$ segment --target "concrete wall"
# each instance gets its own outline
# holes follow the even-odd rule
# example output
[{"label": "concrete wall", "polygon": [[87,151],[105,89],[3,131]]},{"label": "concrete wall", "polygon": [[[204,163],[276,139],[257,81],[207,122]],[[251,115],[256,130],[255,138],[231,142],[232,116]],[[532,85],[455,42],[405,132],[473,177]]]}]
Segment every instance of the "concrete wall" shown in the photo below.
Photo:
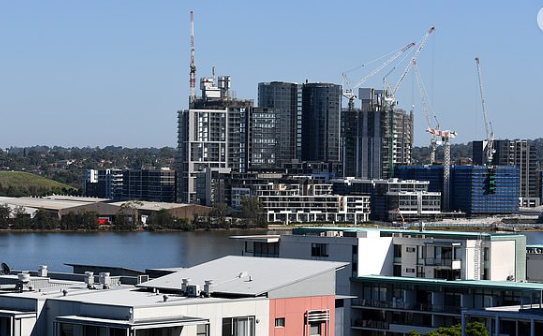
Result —
[{"label": "concrete wall", "polygon": [[[353,260],[353,246],[358,245],[358,239],[349,237],[335,237],[305,236],[285,235],[281,237],[280,246],[280,258],[291,258],[311,260],[341,261],[351,263]],[[352,267],[350,264],[336,273],[336,294],[350,295],[350,278],[352,275]],[[311,256],[311,249],[313,243],[327,244],[327,251],[328,257],[315,257]]]},{"label": "concrete wall", "polygon": [[516,250],[515,245],[515,241],[492,241],[490,246],[489,275],[489,279],[492,280],[503,281],[507,280],[507,277],[511,275],[515,276],[516,272],[515,265],[516,267],[515,252]]},{"label": "concrete wall", "polygon": [[526,259],[526,273],[527,275],[526,279],[530,282],[543,282],[543,254],[538,254],[528,253]]}]

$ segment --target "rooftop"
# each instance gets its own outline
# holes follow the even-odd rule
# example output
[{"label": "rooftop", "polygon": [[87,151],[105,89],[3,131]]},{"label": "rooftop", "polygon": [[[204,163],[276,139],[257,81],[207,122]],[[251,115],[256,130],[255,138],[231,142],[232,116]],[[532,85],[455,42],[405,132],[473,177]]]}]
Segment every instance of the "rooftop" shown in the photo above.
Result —
[{"label": "rooftop", "polygon": [[292,232],[294,235],[315,234],[328,231],[355,232],[379,232],[389,234],[400,233],[406,235],[424,235],[428,237],[466,239],[483,238],[487,239],[507,237],[513,238],[514,237],[525,237],[524,235],[516,233],[496,233],[460,231],[426,231],[398,229],[359,227],[303,227],[301,228],[294,228]]},{"label": "rooftop", "polygon": [[347,263],[307,260],[228,256],[189,268],[182,269],[177,272],[143,283],[137,286],[172,291],[180,291],[183,279],[190,279],[190,284],[197,284],[203,287],[205,280],[213,280],[214,292],[237,295],[252,296],[258,296],[277,288],[292,284],[326,272],[344,267]]}]

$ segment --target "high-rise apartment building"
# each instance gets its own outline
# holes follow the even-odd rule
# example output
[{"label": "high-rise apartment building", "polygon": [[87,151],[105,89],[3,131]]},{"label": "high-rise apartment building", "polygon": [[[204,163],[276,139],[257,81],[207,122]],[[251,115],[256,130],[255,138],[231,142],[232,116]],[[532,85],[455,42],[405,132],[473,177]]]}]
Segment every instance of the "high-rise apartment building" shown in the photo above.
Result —
[{"label": "high-rise apartment building", "polygon": [[[528,140],[494,140],[493,147],[495,151],[492,164],[498,166],[517,166],[519,169],[520,179],[519,183],[520,197],[520,206],[529,207],[539,206],[541,204],[540,193],[539,168],[539,163],[537,157],[535,146]],[[473,163],[477,165],[485,165],[483,152],[485,141],[473,141]]]},{"label": "high-rise apartment building", "polygon": [[301,156],[302,160],[306,161],[341,162],[340,120],[341,106],[341,85],[326,83],[305,83],[302,88],[302,149]]},{"label": "high-rise apartment building", "polygon": [[273,81],[274,82],[259,83],[258,88],[258,106],[262,108],[273,108],[275,119],[275,153],[276,163],[280,164],[285,162],[289,162],[293,159],[301,159],[302,143],[302,86],[296,83]]},{"label": "high-rise apartment building", "polygon": [[414,121],[413,114],[397,108],[391,113],[385,106],[383,91],[370,88],[359,89],[359,97],[362,102],[361,109],[347,110],[342,111],[342,131],[344,176],[368,179],[387,179],[393,177],[394,166],[410,164],[413,141],[413,129]]},{"label": "high-rise apartment building", "polygon": [[250,100],[239,100],[231,97],[229,93],[230,83],[230,76],[221,76],[218,81],[218,86],[215,85],[215,78],[202,78],[201,83],[202,97],[194,100],[191,104],[189,110],[178,111],[178,156],[177,160],[178,174],[178,189],[177,196],[178,202],[189,203],[201,203],[196,192],[197,178],[205,179],[207,169],[218,170],[230,169],[237,172],[243,172],[247,170],[249,158],[249,152],[248,119],[254,103]]}]

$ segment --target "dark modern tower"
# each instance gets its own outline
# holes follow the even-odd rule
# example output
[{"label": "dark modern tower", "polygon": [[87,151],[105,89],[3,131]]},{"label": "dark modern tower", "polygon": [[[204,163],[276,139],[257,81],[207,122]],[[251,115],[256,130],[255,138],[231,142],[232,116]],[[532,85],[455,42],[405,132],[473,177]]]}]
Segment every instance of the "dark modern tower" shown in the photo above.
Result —
[{"label": "dark modern tower", "polygon": [[258,106],[262,108],[272,108],[275,116],[275,159],[278,164],[289,162],[293,159],[301,159],[301,144],[302,140],[301,118],[302,114],[301,97],[302,90],[300,84],[286,82],[272,81],[274,82],[259,83],[258,88]]},{"label": "dark modern tower", "polygon": [[[493,148],[497,151],[493,154],[493,160],[492,164],[496,166],[518,166],[520,177],[519,185],[520,191],[520,205],[526,207],[540,206],[540,195],[539,166],[535,147],[529,140],[494,140]],[[487,162],[483,162],[483,141],[473,141],[473,164],[478,165],[482,165]]]},{"label": "dark modern tower", "polygon": [[302,146],[301,159],[305,161],[339,162],[341,158],[340,127],[341,99],[341,86],[329,83],[305,83],[302,88]]},{"label": "dark modern tower", "polygon": [[396,108],[392,114],[385,109],[383,91],[369,88],[359,89],[359,97],[362,102],[361,109],[347,110],[342,111],[342,131],[344,176],[368,179],[384,179],[391,178],[390,173],[392,167],[411,163],[411,155],[413,140],[413,115]]}]

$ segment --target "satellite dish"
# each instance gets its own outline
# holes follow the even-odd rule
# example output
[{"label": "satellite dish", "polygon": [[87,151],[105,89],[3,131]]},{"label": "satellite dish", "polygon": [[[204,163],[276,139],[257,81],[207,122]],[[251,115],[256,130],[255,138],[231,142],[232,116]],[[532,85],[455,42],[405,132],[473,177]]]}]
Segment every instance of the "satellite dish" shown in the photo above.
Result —
[{"label": "satellite dish", "polygon": [[11,271],[9,267],[6,263],[2,262],[1,265],[1,269],[0,274],[5,275],[9,275]]}]

